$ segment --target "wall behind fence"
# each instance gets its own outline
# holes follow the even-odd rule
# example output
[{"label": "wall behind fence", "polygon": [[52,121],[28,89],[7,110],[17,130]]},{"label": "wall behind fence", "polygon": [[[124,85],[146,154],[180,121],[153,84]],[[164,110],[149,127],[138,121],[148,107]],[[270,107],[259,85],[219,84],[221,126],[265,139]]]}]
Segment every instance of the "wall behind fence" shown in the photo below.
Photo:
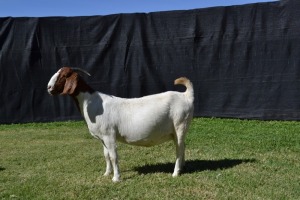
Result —
[{"label": "wall behind fence", "polygon": [[145,14],[122,14],[103,16],[79,17],[15,18],[0,18],[0,123],[13,123],[51,121],[81,119],[80,114],[71,98],[67,96],[52,97],[48,95],[46,88],[50,77],[62,66],[80,67],[90,72],[93,77],[83,77],[93,88],[102,92],[122,97],[138,97],[168,90],[183,90],[183,88],[173,86],[174,79],[184,75],[192,80],[195,90],[195,116],[216,117],[225,117],[258,119],[300,120],[300,39],[300,3],[296,0],[286,1],[226,7],[221,7],[183,11],[160,12]]}]

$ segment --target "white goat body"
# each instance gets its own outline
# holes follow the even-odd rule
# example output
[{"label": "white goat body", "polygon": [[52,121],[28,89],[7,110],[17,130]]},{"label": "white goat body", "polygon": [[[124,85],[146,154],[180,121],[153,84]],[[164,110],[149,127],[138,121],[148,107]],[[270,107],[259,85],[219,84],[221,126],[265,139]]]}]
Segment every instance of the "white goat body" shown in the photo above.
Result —
[{"label": "white goat body", "polygon": [[[75,71],[70,68],[64,67],[55,74],[50,80],[48,86],[48,92],[51,94],[69,94],[74,98],[86,122],[90,133],[96,138],[102,140],[106,162],[106,171],[104,175],[110,174],[112,170],[111,165],[113,166],[114,175],[113,180],[115,182],[120,180],[116,147],[116,140],[124,143],[141,146],[151,146],[159,144],[172,139],[176,145],[176,161],[173,176],[177,176],[182,169],[184,162],[184,141],[186,133],[193,115],[193,88],[191,82],[185,78],[180,78],[175,80],[175,84],[184,84],[188,89],[184,92],[180,92],[170,91],[138,98],[126,99],[104,94],[90,89],[81,78]],[[60,80],[65,78],[65,81]]]},{"label": "white goat body", "polygon": [[125,143],[143,146],[151,146],[162,143],[169,140],[174,139],[175,128],[176,124],[190,117],[191,102],[186,104],[188,100],[185,94],[174,92],[169,92],[132,99],[125,99],[103,94],[98,92],[90,93],[80,93],[78,97],[81,112],[86,120],[89,129],[92,135],[102,139],[102,136],[108,133],[116,135],[117,140]]}]

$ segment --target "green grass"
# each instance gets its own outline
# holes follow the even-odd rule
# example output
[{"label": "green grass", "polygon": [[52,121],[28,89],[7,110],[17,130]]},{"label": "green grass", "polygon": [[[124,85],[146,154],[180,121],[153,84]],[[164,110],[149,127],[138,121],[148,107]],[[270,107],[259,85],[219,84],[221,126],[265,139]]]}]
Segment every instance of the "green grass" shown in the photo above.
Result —
[{"label": "green grass", "polygon": [[28,199],[32,200],[53,199],[57,200],[62,199],[300,199],[300,122],[289,122],[195,118],[192,123],[186,141],[186,167],[182,175],[176,178],[171,177],[175,159],[175,150],[172,142],[149,148],[137,147],[119,144],[118,148],[122,183],[112,183],[111,178],[102,176],[105,170],[105,163],[100,142],[90,136],[84,122],[66,122],[11,125],[0,125],[0,199]]}]

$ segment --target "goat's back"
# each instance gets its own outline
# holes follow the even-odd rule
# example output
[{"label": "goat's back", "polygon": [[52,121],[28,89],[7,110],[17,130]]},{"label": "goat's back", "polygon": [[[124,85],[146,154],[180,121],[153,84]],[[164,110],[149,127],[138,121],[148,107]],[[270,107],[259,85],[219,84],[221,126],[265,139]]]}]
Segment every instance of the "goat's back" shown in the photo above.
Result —
[{"label": "goat's back", "polygon": [[141,116],[145,115],[148,117],[154,117],[154,116],[158,117],[164,115],[165,117],[169,116],[172,120],[175,114],[182,114],[190,112],[193,108],[193,101],[190,101],[185,94],[180,92],[169,91],[167,92],[147,96],[139,98],[126,99],[122,98],[118,98],[116,102],[120,108],[120,111],[127,116],[132,117],[132,115],[136,115]]}]

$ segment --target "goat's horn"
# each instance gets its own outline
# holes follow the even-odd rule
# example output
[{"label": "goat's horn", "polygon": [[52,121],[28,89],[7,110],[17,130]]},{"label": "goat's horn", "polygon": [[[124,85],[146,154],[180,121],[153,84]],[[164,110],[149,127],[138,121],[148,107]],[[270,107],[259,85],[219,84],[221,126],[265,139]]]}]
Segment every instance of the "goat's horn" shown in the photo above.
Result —
[{"label": "goat's horn", "polygon": [[78,68],[72,68],[72,70],[76,72],[80,72],[85,74],[89,76],[91,76],[88,72],[82,69]]}]

